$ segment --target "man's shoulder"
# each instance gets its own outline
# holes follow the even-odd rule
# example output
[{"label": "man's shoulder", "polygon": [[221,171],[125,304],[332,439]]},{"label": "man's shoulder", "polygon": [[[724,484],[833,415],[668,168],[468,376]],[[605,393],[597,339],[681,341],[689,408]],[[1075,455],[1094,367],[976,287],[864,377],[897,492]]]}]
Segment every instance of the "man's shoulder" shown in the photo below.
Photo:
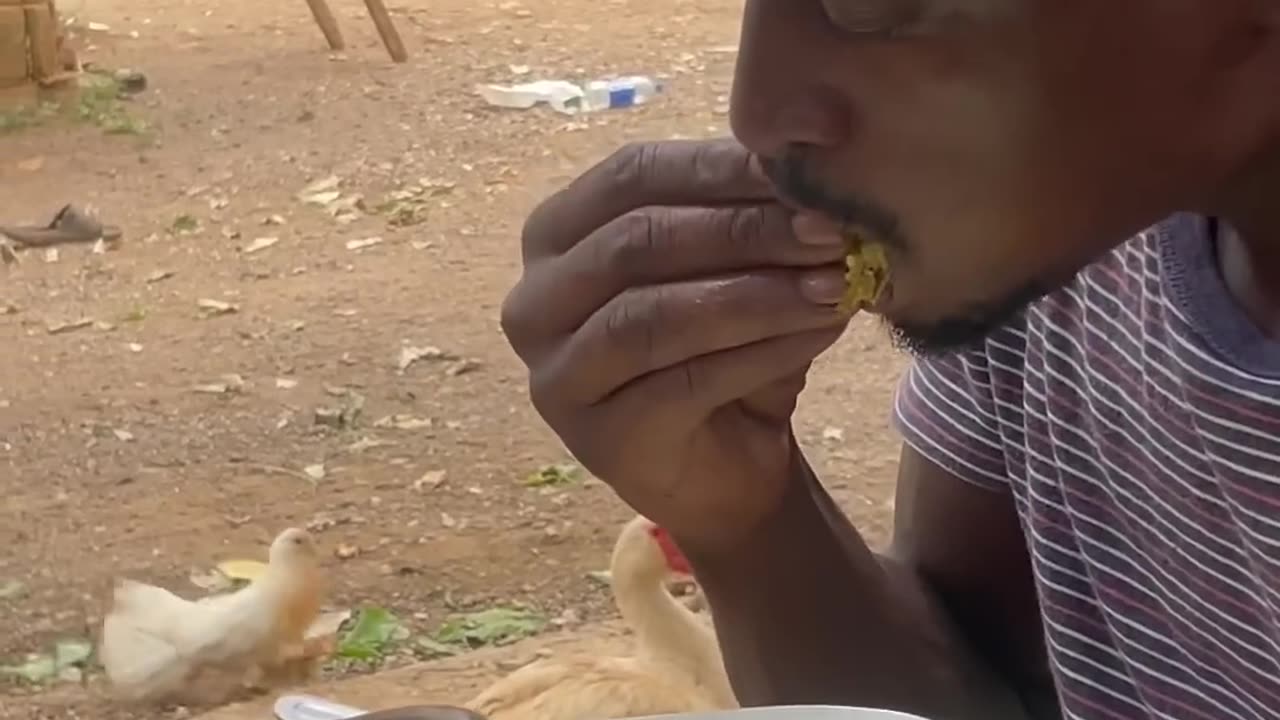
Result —
[{"label": "man's shoulder", "polygon": [[1091,406],[1094,392],[1131,393],[1154,358],[1167,358],[1172,337],[1192,341],[1179,289],[1190,283],[1187,260],[1176,248],[1205,245],[1204,222],[1177,216],[1147,229],[1117,246],[1080,271],[1070,283],[1029,306],[1012,321],[996,329],[975,347],[947,354],[916,359],[899,385],[894,408],[895,423],[906,442],[927,458],[961,478],[993,490],[1005,489],[1011,473],[1020,463],[1029,441],[1028,420],[1043,419],[1052,407],[1065,412]]}]

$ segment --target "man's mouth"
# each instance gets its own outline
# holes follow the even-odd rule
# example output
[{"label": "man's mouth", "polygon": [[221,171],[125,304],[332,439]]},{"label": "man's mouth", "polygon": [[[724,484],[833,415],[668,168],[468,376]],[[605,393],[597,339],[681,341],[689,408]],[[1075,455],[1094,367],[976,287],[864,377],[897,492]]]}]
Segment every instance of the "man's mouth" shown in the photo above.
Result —
[{"label": "man's mouth", "polygon": [[852,222],[850,216],[838,216],[832,213],[835,202],[819,208],[822,203],[806,202],[799,198],[810,196],[797,185],[795,193],[788,190],[792,183],[803,178],[798,173],[793,177],[787,174],[787,166],[782,163],[761,158],[761,163],[778,203],[795,215],[811,215],[824,218],[839,229],[846,242],[846,270],[847,292],[839,307],[841,311],[850,313],[862,310],[876,312],[886,306],[892,294],[888,255],[889,242],[866,223]]}]

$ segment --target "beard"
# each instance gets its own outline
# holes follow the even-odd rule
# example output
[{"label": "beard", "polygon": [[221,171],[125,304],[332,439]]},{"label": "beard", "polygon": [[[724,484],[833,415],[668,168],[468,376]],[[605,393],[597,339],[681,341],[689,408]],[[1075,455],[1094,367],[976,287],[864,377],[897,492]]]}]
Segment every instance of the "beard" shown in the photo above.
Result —
[{"label": "beard", "polygon": [[1025,284],[995,301],[978,304],[958,313],[945,315],[941,319],[926,323],[899,322],[883,318],[895,347],[918,357],[931,357],[980,348],[988,336],[1022,316],[1030,305],[1066,284],[1055,285],[1036,280]]}]

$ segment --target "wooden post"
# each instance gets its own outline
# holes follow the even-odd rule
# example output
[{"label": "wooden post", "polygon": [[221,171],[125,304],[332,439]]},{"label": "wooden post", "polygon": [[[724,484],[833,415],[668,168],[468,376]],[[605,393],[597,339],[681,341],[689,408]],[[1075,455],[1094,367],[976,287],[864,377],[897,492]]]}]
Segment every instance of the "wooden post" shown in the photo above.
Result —
[{"label": "wooden post", "polygon": [[345,44],[338,25],[328,5],[326,0],[306,0],[316,22],[322,31],[331,50],[337,51],[344,49]]},{"label": "wooden post", "polygon": [[55,24],[52,3],[24,6],[32,75],[37,82],[43,83],[62,75],[63,71],[58,55],[58,28]]},{"label": "wooden post", "polygon": [[402,41],[390,17],[383,0],[365,0],[366,6],[386,49],[394,62],[399,63],[406,62],[408,55]]},{"label": "wooden post", "polygon": [[15,5],[6,5],[0,1],[0,87],[8,88],[29,83],[32,74],[29,64],[28,39],[25,14],[22,7]]}]

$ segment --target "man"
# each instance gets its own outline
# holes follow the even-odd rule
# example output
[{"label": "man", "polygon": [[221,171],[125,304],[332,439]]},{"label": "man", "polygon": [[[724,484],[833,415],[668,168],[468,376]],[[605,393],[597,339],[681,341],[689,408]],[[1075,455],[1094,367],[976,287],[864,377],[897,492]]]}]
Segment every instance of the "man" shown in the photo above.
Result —
[{"label": "man", "polygon": [[[713,610],[729,672],[742,704],[829,703],[894,708],[932,718],[1280,718],[1280,340],[1280,1],[1245,0],[747,0],[732,111],[734,142],[668,143],[628,147],[535,210],[523,235],[524,274],[504,306],[504,329],[529,370],[532,402],[578,458],[639,511],[668,528],[691,559]],[[858,227],[886,244],[892,281],[874,310],[918,359],[901,384],[894,412],[904,436],[892,548],[875,556],[831,501],[795,443],[790,418],[811,361],[838,338],[847,321],[834,307],[841,292],[842,227]]]}]

